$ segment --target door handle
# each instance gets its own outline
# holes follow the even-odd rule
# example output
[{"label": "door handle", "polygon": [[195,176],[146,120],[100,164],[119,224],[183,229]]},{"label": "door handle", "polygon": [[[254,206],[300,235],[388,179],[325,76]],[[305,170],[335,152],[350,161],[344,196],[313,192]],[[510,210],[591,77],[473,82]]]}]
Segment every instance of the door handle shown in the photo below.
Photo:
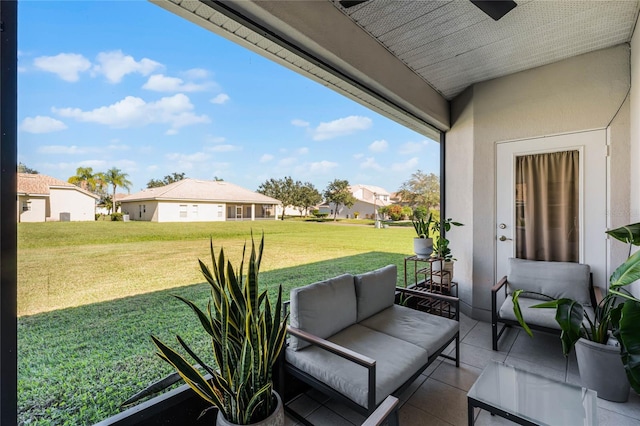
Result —
[{"label": "door handle", "polygon": [[513,239],[511,238],[507,238],[507,237],[503,235],[499,237],[499,240],[504,242],[505,241],[509,240],[510,241]]}]

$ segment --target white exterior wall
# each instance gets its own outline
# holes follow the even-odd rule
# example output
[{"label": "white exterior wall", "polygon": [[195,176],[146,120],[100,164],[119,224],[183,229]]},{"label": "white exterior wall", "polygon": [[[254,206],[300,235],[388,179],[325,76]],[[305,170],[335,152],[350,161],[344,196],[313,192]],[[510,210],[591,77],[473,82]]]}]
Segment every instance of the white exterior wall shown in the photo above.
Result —
[{"label": "white exterior wall", "polygon": [[[456,273],[463,311],[475,318],[487,320],[490,315],[490,287],[495,284],[495,142],[537,137],[602,128],[609,128],[611,146],[610,169],[617,172],[609,174],[610,206],[621,206],[628,199],[630,191],[629,174],[629,102],[624,101],[630,85],[630,53],[628,45],[620,45],[475,85],[457,97],[452,104],[452,130],[446,134],[447,161],[446,166],[446,215],[466,224],[450,234],[451,246],[457,258]],[[628,224],[630,211],[615,211],[615,222]],[[619,259],[610,258],[611,265],[618,265]]]},{"label": "white exterior wall", "polygon": [[147,200],[149,201],[142,201],[122,202],[120,211],[124,214],[129,214],[130,220],[147,221],[157,221],[158,203],[157,201]]},{"label": "white exterior wall", "polygon": [[59,221],[61,212],[70,212],[70,221],[95,221],[96,199],[73,188],[50,188],[49,204],[49,218],[54,221]]},{"label": "white exterior wall", "polygon": [[[161,222],[188,222],[211,221],[222,221],[226,220],[226,205],[222,203],[184,202],[171,202],[163,201],[158,203],[157,216],[156,221]],[[186,206],[186,216],[180,216],[183,210],[181,206]],[[221,206],[221,215],[218,214],[218,206]]]},{"label": "white exterior wall", "polygon": [[[17,205],[18,213],[18,222],[45,222],[46,216],[46,206],[48,197],[35,197],[19,196]],[[30,200],[30,210],[26,211],[23,211],[23,202],[26,202]]]},{"label": "white exterior wall", "polygon": [[[631,41],[631,80],[630,103],[630,115],[633,119],[630,120],[630,169],[629,173],[630,179],[630,194],[629,198],[630,206],[630,223],[635,223],[640,221],[640,31],[636,22],[636,29]],[[640,283],[635,283],[632,290],[636,297],[640,297]]]}]

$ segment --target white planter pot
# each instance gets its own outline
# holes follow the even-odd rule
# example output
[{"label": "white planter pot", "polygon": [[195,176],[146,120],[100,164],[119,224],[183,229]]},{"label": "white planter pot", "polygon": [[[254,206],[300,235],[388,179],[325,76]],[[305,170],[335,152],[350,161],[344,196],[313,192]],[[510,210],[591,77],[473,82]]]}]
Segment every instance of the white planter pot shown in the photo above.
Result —
[{"label": "white planter pot", "polygon": [[[276,408],[272,414],[267,418],[259,422],[253,423],[248,426],[284,426],[285,422],[284,409],[280,396],[277,392],[273,391],[272,393],[277,400]],[[234,423],[227,421],[223,416],[221,411],[218,411],[218,415],[216,421],[216,426],[239,426]]]},{"label": "white planter pot", "polygon": [[630,385],[625,372],[620,353],[620,347],[605,345],[581,338],[576,343],[575,347],[577,360],[582,384],[583,387],[595,390],[599,398],[615,402],[626,402],[628,398],[630,389]]},{"label": "white planter pot", "polygon": [[430,238],[422,238],[414,237],[414,252],[418,258],[423,259],[429,258],[433,250],[433,240]]},{"label": "white planter pot", "polygon": [[[454,262],[435,261],[431,263],[432,273],[432,281],[437,284],[450,284],[453,279],[453,274]],[[444,271],[448,272],[448,274],[441,274],[441,268],[444,268]]]}]

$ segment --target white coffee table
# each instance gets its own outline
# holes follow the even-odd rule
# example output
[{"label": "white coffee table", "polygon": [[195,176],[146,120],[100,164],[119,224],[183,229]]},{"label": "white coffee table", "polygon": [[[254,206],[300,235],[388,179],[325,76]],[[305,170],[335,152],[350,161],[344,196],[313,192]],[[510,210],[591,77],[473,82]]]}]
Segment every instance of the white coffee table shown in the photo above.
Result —
[{"label": "white coffee table", "polygon": [[494,361],[487,366],[478,378],[468,393],[468,426],[474,425],[474,407],[480,408],[522,425],[582,425],[586,426],[597,425],[597,396],[595,391],[544,377],[540,375],[525,371],[506,364]]}]

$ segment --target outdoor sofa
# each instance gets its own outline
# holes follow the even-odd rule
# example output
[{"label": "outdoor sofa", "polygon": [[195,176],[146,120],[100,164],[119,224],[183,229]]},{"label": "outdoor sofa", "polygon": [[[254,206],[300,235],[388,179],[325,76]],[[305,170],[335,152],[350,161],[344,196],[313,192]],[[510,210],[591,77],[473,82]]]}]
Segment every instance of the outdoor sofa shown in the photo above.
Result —
[{"label": "outdoor sofa", "polygon": [[[584,307],[585,311],[590,318],[594,318],[594,308],[597,304],[592,278],[589,265],[571,262],[554,262],[529,260],[510,258],[508,262],[508,274],[501,279],[491,290],[492,312],[492,344],[493,350],[498,350],[498,342],[506,327],[519,325],[514,314],[512,296],[513,292],[518,289],[545,294],[555,299],[568,298],[578,301]],[[561,330],[555,318],[556,309],[532,308],[532,306],[550,299],[532,294],[523,294],[518,298],[523,317],[531,329],[560,335]],[[502,328],[498,329],[499,322],[503,324]]]},{"label": "outdoor sofa", "polygon": [[[400,300],[430,297],[442,298],[453,305],[458,313],[458,298],[421,292],[396,286],[397,271],[395,264],[370,272],[355,276],[347,274],[291,290],[289,340],[285,351],[284,371],[294,377],[366,415],[370,415],[389,395],[397,395],[405,389],[439,356],[454,360],[459,367],[459,329],[458,314],[452,320],[396,304]],[[442,353],[455,340],[455,357]]]}]

